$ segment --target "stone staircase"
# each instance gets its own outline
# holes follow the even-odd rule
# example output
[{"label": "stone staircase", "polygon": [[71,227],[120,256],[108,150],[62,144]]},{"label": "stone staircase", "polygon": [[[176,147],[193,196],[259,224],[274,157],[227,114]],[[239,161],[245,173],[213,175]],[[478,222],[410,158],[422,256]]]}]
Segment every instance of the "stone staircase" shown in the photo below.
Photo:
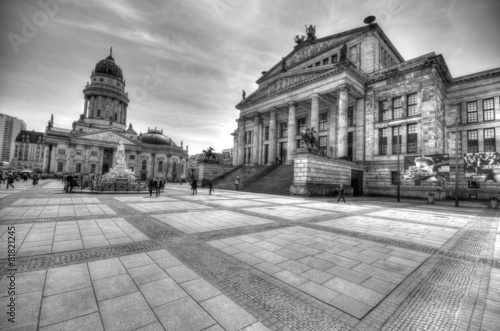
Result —
[{"label": "stone staircase", "polygon": [[249,192],[260,193],[273,194],[286,195],[290,195],[290,187],[293,183],[294,173],[294,169],[293,165],[281,165],[279,166],[273,166],[276,168],[271,171],[263,176],[250,183],[249,183],[242,188],[242,191]]},{"label": "stone staircase", "polygon": [[250,169],[250,173],[248,173],[248,166],[242,166],[227,174],[216,180],[214,186],[216,188],[228,190],[235,190],[235,186],[234,183],[238,175],[240,178],[239,188],[240,190],[248,184],[248,183],[254,181],[251,179],[260,173],[260,172],[265,171],[268,166],[261,165],[263,166],[252,166]]}]

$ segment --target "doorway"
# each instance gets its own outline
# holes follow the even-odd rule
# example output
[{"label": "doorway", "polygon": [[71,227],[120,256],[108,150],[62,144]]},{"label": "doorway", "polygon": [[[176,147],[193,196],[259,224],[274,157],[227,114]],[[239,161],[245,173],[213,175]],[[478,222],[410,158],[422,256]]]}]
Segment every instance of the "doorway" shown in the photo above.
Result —
[{"label": "doorway", "polygon": [[351,170],[351,185],[353,189],[353,195],[356,196],[362,196],[363,194],[363,171],[357,170]]},{"label": "doorway", "polygon": [[287,142],[281,142],[279,146],[280,146],[280,150],[279,148],[280,154],[281,164],[285,164],[287,161]]},{"label": "doorway", "polygon": [[103,157],[102,174],[109,172],[110,166],[112,164],[112,160],[113,150],[109,149],[104,149],[103,152]]}]

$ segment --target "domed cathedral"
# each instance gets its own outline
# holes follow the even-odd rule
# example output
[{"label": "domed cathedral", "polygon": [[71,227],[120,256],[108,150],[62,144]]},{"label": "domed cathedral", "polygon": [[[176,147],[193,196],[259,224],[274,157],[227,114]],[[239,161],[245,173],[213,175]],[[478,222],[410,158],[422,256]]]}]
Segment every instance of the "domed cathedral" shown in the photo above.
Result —
[{"label": "domed cathedral", "polygon": [[127,124],[127,117],[129,100],[128,94],[125,90],[126,84],[121,67],[117,65],[110,49],[110,55],[97,63],[83,91],[84,97],[83,113],[73,123],[71,129],[54,127],[54,118],[52,114],[45,131],[45,155],[43,167],[44,172],[61,175],[65,173],[73,173],[77,175],[103,175],[116,165],[116,159],[117,147],[121,140],[125,147],[125,156],[127,165],[135,174],[137,179],[145,180],[151,177],[167,178],[171,180],[181,180],[186,178],[186,166],[188,151],[183,149],[182,141],[180,147],[170,138],[164,135],[161,129],[148,129],[147,133],[138,135],[131,123]]}]

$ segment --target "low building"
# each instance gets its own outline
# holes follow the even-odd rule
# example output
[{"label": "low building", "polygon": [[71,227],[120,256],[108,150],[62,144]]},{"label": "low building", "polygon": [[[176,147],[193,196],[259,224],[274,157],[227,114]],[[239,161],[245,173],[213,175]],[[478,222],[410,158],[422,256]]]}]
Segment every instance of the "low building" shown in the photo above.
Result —
[{"label": "low building", "polygon": [[15,146],[14,157],[11,164],[13,168],[21,170],[28,169],[38,172],[42,172],[45,155],[45,137],[44,132],[21,130],[15,140]]}]

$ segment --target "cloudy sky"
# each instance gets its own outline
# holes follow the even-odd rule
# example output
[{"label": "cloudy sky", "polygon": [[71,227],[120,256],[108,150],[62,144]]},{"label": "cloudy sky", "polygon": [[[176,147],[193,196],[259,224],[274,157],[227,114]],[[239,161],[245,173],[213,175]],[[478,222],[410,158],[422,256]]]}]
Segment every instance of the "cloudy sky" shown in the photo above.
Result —
[{"label": "cloudy sky", "polygon": [[0,5],[0,112],[23,119],[30,130],[43,131],[52,112],[56,127],[71,128],[71,124],[83,111],[83,90],[96,63],[107,56],[112,45],[114,59],[124,72],[130,99],[128,118],[138,132],[146,132],[149,127],[163,128],[165,134],[178,143],[182,140],[192,155],[211,145],[218,152],[233,145],[231,133],[236,127],[238,112],[234,107],[240,100],[242,88],[250,95],[261,72],[270,68],[293,49],[295,35],[305,34],[304,24],[316,25],[316,36],[322,37],[361,26],[365,16],[375,15],[379,24],[406,60],[434,51],[444,56],[453,77],[500,67],[500,24],[497,15],[500,11],[500,0],[426,0],[422,1],[396,0],[345,1],[319,0],[110,0],[103,1],[53,0],[1,0]]}]

